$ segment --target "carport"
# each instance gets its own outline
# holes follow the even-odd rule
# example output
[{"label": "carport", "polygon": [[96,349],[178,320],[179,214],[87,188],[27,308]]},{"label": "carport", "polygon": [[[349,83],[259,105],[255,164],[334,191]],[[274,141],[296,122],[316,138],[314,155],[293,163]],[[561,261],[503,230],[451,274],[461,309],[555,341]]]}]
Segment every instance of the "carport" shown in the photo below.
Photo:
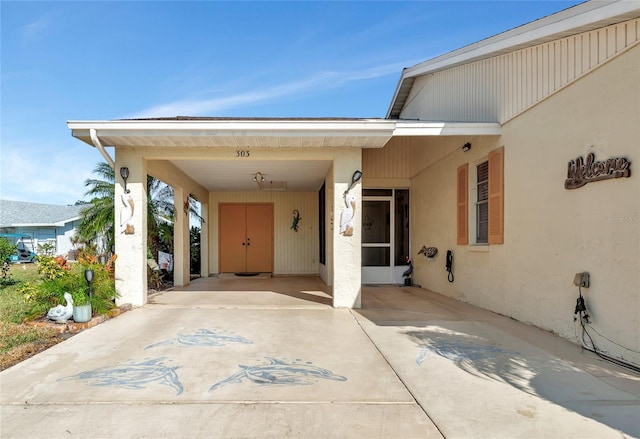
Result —
[{"label": "carport", "polygon": [[[319,275],[330,289],[334,307],[360,307],[360,231],[356,226],[352,236],[342,236],[334,225],[345,205],[344,195],[355,171],[361,169],[362,148],[381,148],[392,137],[396,121],[371,119],[239,119],[178,117],[155,119],[108,121],[73,121],[68,123],[73,136],[97,148],[115,171],[116,223],[120,226],[115,239],[118,262],[116,270],[116,287],[121,296],[120,301],[140,305],[147,303],[146,240],[146,176],[151,175],[174,187],[176,212],[182,212],[190,195],[201,202],[201,216],[207,220],[201,230],[202,277],[218,274],[224,267],[221,260],[229,250],[220,243],[228,234],[220,222],[222,206],[272,205],[272,255],[265,253],[264,258],[271,259],[271,269],[255,270],[290,275]],[[176,215],[174,226],[174,282],[177,287],[189,285],[189,232],[188,215]],[[301,232],[291,230],[291,213],[294,209],[302,213]],[[361,199],[361,184],[356,184],[350,191],[358,205]],[[353,224],[361,223],[360,209],[356,207]],[[262,222],[269,222],[268,213],[259,212]],[[251,243],[248,238],[242,244],[246,250]],[[113,147],[115,158],[111,158],[108,147]],[[247,210],[249,218],[256,218]]]}]

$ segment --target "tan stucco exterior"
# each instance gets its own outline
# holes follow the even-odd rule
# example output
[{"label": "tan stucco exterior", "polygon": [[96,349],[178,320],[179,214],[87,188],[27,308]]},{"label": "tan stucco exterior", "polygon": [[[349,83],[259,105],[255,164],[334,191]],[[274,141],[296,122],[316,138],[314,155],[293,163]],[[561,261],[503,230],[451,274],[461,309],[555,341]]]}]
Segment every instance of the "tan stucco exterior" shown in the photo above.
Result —
[{"label": "tan stucco exterior", "polygon": [[[499,137],[471,139],[454,138],[430,140],[419,152],[415,147],[412,163],[420,163],[423,168],[411,181],[412,248],[417,250],[423,245],[439,247],[441,256],[446,249],[453,249],[455,257],[455,283],[447,282],[443,256],[432,260],[415,258],[415,281],[427,288],[550,330],[570,339],[576,339],[576,327],[572,317],[579,290],[572,284],[574,273],[585,271],[591,274],[591,288],[582,290],[597,330],[622,345],[638,352],[640,329],[640,196],[640,179],[633,177],[594,182],[575,190],[564,189],[568,161],[593,152],[598,160],[624,156],[634,165],[640,162],[640,46],[637,46],[535,106],[503,126],[503,135]],[[505,146],[504,245],[476,246],[457,246],[455,238],[456,168],[465,162],[473,165],[486,158],[488,151]],[[640,361],[640,355],[599,338],[599,344],[610,353]],[[462,152],[461,145],[469,140],[473,144],[470,152]]]}]

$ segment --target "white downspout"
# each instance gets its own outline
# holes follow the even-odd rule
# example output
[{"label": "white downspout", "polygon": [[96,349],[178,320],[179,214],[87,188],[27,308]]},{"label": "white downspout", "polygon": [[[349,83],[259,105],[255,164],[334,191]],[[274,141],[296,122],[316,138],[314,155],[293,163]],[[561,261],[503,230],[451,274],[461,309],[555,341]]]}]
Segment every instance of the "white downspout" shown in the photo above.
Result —
[{"label": "white downspout", "polygon": [[90,136],[94,145],[99,151],[104,158],[107,163],[111,168],[115,170],[115,163],[114,161],[104,148],[99,139],[97,135],[96,129],[92,128],[90,130]]}]

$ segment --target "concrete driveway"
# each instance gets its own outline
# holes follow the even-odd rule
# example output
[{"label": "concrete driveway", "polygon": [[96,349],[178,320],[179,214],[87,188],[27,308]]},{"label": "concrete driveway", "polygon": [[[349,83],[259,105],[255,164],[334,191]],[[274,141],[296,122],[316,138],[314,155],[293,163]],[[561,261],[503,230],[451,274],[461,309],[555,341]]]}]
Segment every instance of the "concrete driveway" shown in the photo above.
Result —
[{"label": "concrete driveway", "polygon": [[318,278],[281,278],[265,279],[201,279],[187,288],[153,295],[149,304],[84,332],[0,374],[2,438],[83,437],[339,438],[605,438],[640,437],[640,376],[602,361],[575,345],[543,331],[418,288],[364,287],[362,310],[332,309],[329,293]]}]

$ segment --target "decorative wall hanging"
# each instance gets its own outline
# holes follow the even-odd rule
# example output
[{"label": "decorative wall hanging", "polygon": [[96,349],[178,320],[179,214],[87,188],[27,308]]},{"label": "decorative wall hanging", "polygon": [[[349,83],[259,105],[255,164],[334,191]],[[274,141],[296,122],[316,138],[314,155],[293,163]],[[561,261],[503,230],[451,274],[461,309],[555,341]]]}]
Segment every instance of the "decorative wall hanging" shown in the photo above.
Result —
[{"label": "decorative wall hanging", "polygon": [[121,233],[129,235],[135,233],[134,225],[132,220],[134,212],[134,201],[132,196],[128,193],[121,194],[121,199],[123,207],[120,213],[120,223]]},{"label": "decorative wall hanging", "polygon": [[293,220],[291,228],[293,230],[296,232],[298,232],[298,225],[301,218],[299,211],[297,209],[292,211],[293,216]]},{"label": "decorative wall hanging", "polygon": [[610,158],[604,161],[595,161],[595,154],[589,153],[585,161],[582,156],[568,162],[568,169],[567,178],[564,184],[565,189],[575,189],[583,186],[591,182],[624,177],[630,177],[631,173],[630,168],[630,162],[625,158]]},{"label": "decorative wall hanging", "polygon": [[356,197],[348,192],[353,188],[353,187],[362,177],[362,171],[356,170],[353,174],[349,185],[343,196],[345,200],[345,207],[341,214],[341,224],[339,233],[345,236],[352,236],[354,228],[353,220],[356,206]]},{"label": "decorative wall hanging", "polygon": [[418,253],[418,255],[424,255],[427,259],[431,259],[438,253],[438,249],[434,247],[429,247],[423,246]]},{"label": "decorative wall hanging", "polygon": [[341,220],[340,229],[339,233],[345,236],[352,236],[354,228],[353,220],[355,212],[356,204],[356,197],[353,195],[346,192],[344,195],[345,203],[345,207],[341,213]]}]

